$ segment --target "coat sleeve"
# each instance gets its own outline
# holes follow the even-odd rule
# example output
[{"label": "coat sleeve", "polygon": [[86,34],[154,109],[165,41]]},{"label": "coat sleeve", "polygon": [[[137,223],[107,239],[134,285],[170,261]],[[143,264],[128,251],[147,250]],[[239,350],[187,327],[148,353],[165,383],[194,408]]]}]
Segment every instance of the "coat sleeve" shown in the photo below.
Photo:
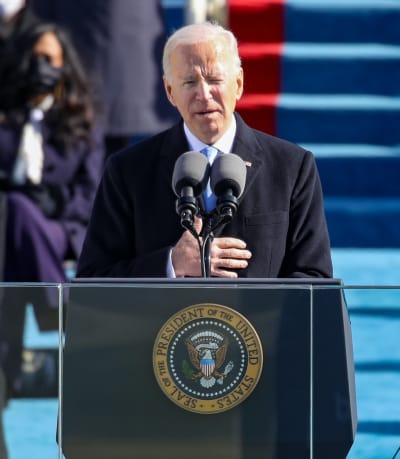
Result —
[{"label": "coat sleeve", "polygon": [[290,222],[287,240],[287,246],[279,277],[332,277],[333,273],[330,248],[330,243],[324,209],[322,189],[319,176],[314,157],[310,152],[306,152],[292,193],[290,211]]}]

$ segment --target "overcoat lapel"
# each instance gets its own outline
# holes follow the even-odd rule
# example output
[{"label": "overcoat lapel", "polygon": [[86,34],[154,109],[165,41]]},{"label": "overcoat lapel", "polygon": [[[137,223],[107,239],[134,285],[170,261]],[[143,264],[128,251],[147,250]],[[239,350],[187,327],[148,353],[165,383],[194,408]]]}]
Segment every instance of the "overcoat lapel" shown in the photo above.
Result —
[{"label": "overcoat lapel", "polygon": [[160,148],[160,180],[167,182],[172,191],[172,177],[175,164],[176,161],[180,155],[189,150],[188,143],[183,128],[183,121],[173,126],[166,134]]},{"label": "overcoat lapel", "polygon": [[[262,161],[261,147],[254,135],[252,129],[246,125],[240,115],[235,114],[237,125],[237,131],[233,146],[233,152],[242,158],[246,165],[246,182],[244,190],[239,202],[247,193],[251,188],[252,184],[259,172]],[[189,146],[183,128],[183,120],[181,122],[173,126],[166,134],[160,147],[160,152],[159,177],[172,191],[172,185],[171,181],[174,167],[177,159],[180,155],[189,150]]]},{"label": "overcoat lapel", "polygon": [[241,117],[236,113],[237,129],[232,152],[240,156],[246,165],[246,181],[244,190],[239,202],[247,193],[251,188],[253,182],[261,169],[260,166],[262,162],[263,155],[261,153],[261,147],[256,139],[252,130],[246,125]]}]

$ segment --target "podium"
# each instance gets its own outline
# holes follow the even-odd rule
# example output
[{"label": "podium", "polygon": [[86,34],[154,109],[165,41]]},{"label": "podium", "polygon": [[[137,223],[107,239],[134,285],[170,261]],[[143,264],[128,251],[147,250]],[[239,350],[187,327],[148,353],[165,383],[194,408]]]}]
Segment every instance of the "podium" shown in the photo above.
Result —
[{"label": "podium", "polygon": [[[63,355],[63,375],[59,425],[62,449],[67,459],[198,459],[207,457],[217,459],[345,458],[354,440],[356,425],[354,370],[350,324],[341,282],[334,279],[247,279],[240,280],[214,279],[157,279],[91,280],[71,284],[66,312],[66,331]],[[206,366],[192,358],[194,346],[201,350],[223,349],[225,362],[221,356],[203,361],[214,364]],[[257,376],[249,376],[246,370],[254,363],[259,364]],[[247,330],[252,328],[260,346],[258,352],[250,335]],[[223,348],[223,333],[229,334],[230,346]],[[239,362],[234,355],[236,341],[239,349]],[[239,332],[229,331],[230,320]]]}]

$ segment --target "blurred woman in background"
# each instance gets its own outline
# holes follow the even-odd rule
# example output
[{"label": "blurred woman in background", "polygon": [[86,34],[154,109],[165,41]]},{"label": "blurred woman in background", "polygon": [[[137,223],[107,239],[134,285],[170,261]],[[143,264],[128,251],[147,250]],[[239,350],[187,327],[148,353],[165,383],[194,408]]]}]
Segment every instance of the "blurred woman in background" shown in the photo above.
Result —
[{"label": "blurred woman in background", "polygon": [[[3,216],[0,220],[0,270],[1,280],[8,282],[44,282],[59,283],[68,281],[63,264],[65,259],[76,259],[80,252],[95,193],[104,162],[103,135],[95,127],[93,106],[87,81],[76,52],[67,35],[58,25],[41,23],[34,26],[16,41],[14,52],[8,54],[8,61],[4,65],[0,85],[0,197]],[[3,297],[2,320],[0,326],[0,362],[5,370],[10,390],[18,392],[25,307],[26,302],[33,304],[38,322],[42,329],[47,328],[46,319],[49,310],[58,306],[57,289],[40,290],[20,288],[18,292],[18,299]]]}]

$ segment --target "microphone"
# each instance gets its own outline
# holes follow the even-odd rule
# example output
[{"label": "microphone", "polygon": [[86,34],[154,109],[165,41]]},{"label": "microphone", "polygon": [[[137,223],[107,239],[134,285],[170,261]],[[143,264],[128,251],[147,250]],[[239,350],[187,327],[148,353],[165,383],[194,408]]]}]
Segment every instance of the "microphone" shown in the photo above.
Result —
[{"label": "microphone", "polygon": [[217,203],[216,208],[224,223],[231,221],[238,208],[238,200],[241,196],[245,187],[246,177],[246,167],[244,161],[237,155],[233,153],[228,153],[220,156],[215,159],[211,171],[210,181],[212,189],[217,198]]},{"label": "microphone", "polygon": [[178,198],[176,201],[176,211],[181,218],[181,222],[182,226],[188,229],[192,227],[194,222],[194,217],[198,212],[198,207],[197,198],[203,191],[207,184],[210,173],[210,165],[206,157],[199,152],[193,151],[188,151],[179,156],[175,164],[172,177],[172,187],[174,192]]}]

